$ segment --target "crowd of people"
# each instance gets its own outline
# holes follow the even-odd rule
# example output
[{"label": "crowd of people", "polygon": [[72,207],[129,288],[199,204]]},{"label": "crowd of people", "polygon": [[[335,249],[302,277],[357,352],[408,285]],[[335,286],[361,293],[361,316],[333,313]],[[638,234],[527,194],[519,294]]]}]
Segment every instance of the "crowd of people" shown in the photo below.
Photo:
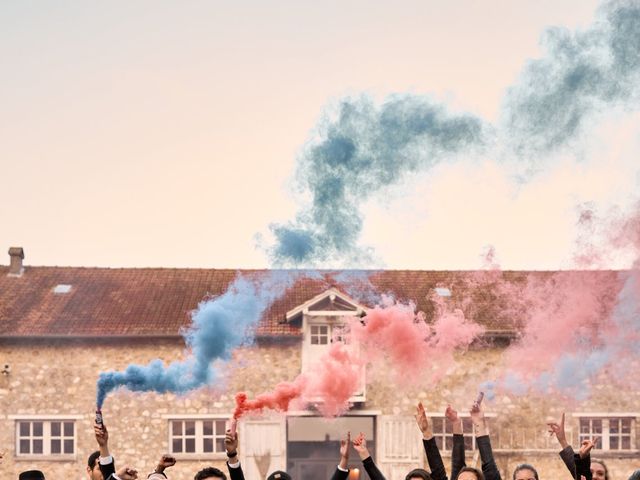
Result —
[{"label": "crowd of people", "polygon": [[[445,415],[453,433],[450,475],[451,480],[503,480],[494,459],[486,419],[480,402],[476,401],[469,410],[481,462],[481,469],[465,465],[465,446],[462,421],[456,410],[448,405]],[[563,414],[559,421],[548,424],[550,434],[555,435],[561,446],[560,456],[572,478],[576,480],[611,480],[606,464],[601,460],[591,458],[590,453],[598,439],[584,439],[576,453],[566,439]],[[89,456],[86,469],[88,480],[138,480],[139,472],[131,466],[125,466],[116,470],[114,458],[109,450],[108,444],[109,434],[104,423],[94,423],[94,432],[99,448]],[[420,468],[413,469],[406,475],[405,480],[448,480],[447,472],[440,454],[432,428],[432,424],[420,402],[417,407],[415,418],[423,437],[423,445],[430,471]],[[366,437],[362,432],[353,438],[349,431],[340,443],[339,460],[331,480],[348,480],[350,471],[348,466],[352,447],[358,455],[364,468],[371,480],[386,480],[368,450]],[[228,459],[226,465],[229,477],[220,469],[213,467],[204,468],[194,475],[194,480],[245,480],[239,456],[237,431],[227,430],[225,438],[225,448]],[[173,455],[162,455],[153,472],[147,475],[147,480],[168,480],[166,470],[177,463]],[[525,463],[517,466],[512,473],[512,480],[540,480],[535,466]],[[44,473],[38,470],[31,470],[20,473],[19,480],[46,480]],[[268,475],[267,480],[293,480],[287,472],[275,471]],[[635,470],[627,480],[640,480],[640,470]],[[313,479],[296,479],[301,480],[317,480]]]}]

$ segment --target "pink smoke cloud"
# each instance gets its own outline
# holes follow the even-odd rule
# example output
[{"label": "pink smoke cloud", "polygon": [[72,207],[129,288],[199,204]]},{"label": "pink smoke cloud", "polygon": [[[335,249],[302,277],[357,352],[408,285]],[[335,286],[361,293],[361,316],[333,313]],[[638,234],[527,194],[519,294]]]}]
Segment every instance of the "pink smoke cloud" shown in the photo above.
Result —
[{"label": "pink smoke cloud", "polygon": [[422,311],[416,313],[414,304],[405,304],[395,303],[389,298],[385,299],[386,304],[370,310],[363,319],[352,319],[349,323],[350,332],[353,340],[361,346],[363,357],[370,362],[384,357],[396,373],[396,381],[403,383],[412,381],[429,369],[432,373],[431,381],[436,381],[452,362],[454,351],[467,348],[485,329],[479,325],[467,320],[461,310],[457,309],[450,311],[446,306],[446,301],[434,295],[433,299],[436,304],[436,316],[433,324],[428,324]]},{"label": "pink smoke cloud", "polygon": [[312,403],[324,417],[334,417],[345,413],[349,407],[349,399],[361,389],[362,371],[368,362],[384,358],[393,368],[397,383],[406,384],[408,379],[415,378],[428,369],[435,372],[432,377],[434,381],[453,360],[453,351],[468,347],[483,331],[482,327],[466,320],[461,311],[457,310],[450,312],[442,305],[433,325],[428,325],[422,312],[415,313],[414,304],[401,304],[386,298],[386,304],[370,310],[364,318],[350,318],[341,335],[346,341],[346,345],[336,340],[310,371],[299,375],[295,380],[278,384],[273,391],[258,395],[254,400],[249,400],[243,392],[236,395],[235,419],[249,412],[259,413],[266,409],[284,412],[290,410],[294,405],[302,408]]},{"label": "pink smoke cloud", "polygon": [[640,204],[629,214],[623,215],[613,210],[605,219],[599,218],[590,208],[581,212],[579,222],[585,229],[581,235],[593,238],[602,237],[599,247],[595,241],[580,239],[578,246],[583,249],[576,257],[579,265],[597,266],[603,258],[609,259],[621,254],[632,255],[631,269],[620,271],[586,270],[549,273],[533,272],[519,285],[504,286],[498,281],[495,288],[504,295],[521,333],[520,339],[505,352],[505,369],[498,380],[498,386],[519,394],[534,390],[544,393],[559,392],[571,397],[588,398],[592,385],[600,375],[606,375],[609,381],[618,382],[621,386],[628,385],[634,369],[628,367],[640,359]]}]

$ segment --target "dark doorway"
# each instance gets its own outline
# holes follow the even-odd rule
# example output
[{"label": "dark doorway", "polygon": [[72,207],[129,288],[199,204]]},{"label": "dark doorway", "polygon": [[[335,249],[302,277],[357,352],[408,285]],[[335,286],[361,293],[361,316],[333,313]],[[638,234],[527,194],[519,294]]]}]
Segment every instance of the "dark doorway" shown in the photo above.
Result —
[{"label": "dark doorway", "polygon": [[[330,479],[337,466],[339,459],[340,440],[349,430],[354,438],[360,431],[365,434],[367,441],[367,448],[375,460],[375,416],[356,416],[342,417],[332,420],[327,420],[320,417],[300,416],[287,418],[287,470],[295,480],[326,480]],[[360,459],[352,446],[350,452],[349,469],[359,469],[359,476],[353,472],[349,479],[370,480],[362,466]]]}]

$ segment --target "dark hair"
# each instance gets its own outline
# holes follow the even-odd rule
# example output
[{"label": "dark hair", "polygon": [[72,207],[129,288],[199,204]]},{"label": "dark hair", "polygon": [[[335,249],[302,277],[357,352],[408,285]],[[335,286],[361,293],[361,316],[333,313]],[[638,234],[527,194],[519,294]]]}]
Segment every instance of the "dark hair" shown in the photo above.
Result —
[{"label": "dark hair", "polygon": [[425,470],[423,469],[415,469],[411,471],[406,475],[405,480],[409,480],[413,477],[417,477],[423,480],[432,480],[431,474]]},{"label": "dark hair", "polygon": [[274,480],[278,479],[287,480],[291,480],[291,476],[286,472],[279,470],[272,472],[267,478],[267,480]]},{"label": "dark hair", "polygon": [[218,477],[223,480],[227,480],[226,475],[220,470],[214,467],[208,467],[201,470],[194,475],[194,480],[203,480],[213,476]]},{"label": "dark hair", "polygon": [[44,476],[43,472],[42,472],[38,470],[28,470],[30,471],[25,471],[20,473],[19,476],[19,480],[45,480],[45,476]]},{"label": "dark hair", "polygon": [[[632,473],[628,480],[640,480],[640,470],[636,470],[636,471]],[[600,463],[599,461],[598,463]]]},{"label": "dark hair", "polygon": [[595,463],[599,463],[600,464],[604,467],[605,475],[605,480],[610,480],[609,477],[609,473],[607,465],[602,460],[595,458],[591,458],[591,464]]},{"label": "dark hair", "polygon": [[477,479],[478,480],[485,480],[483,473],[479,470],[475,468],[465,466],[459,471],[458,476],[455,480],[457,480],[457,479],[461,473],[466,472],[470,472],[474,473]]},{"label": "dark hair", "polygon": [[513,473],[513,480],[515,480],[516,474],[518,471],[525,470],[529,470],[533,472],[536,480],[539,480],[538,472],[537,471],[533,466],[529,464],[524,463],[519,465],[518,465],[515,469]]},{"label": "dark hair", "polygon": [[98,451],[94,451],[88,458],[87,463],[89,468],[92,469],[95,467],[96,460],[98,460],[100,456],[100,452]]}]

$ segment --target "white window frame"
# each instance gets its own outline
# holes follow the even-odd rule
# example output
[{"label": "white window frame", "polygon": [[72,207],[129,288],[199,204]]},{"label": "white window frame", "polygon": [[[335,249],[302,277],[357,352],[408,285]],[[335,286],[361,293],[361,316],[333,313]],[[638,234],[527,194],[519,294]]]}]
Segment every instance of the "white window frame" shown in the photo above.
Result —
[{"label": "white window frame", "polygon": [[[225,421],[224,431],[229,428],[229,420],[233,415],[230,413],[227,414],[213,414],[197,415],[184,414],[164,415],[161,417],[167,421],[167,438],[168,446],[167,451],[171,453],[178,459],[204,460],[207,459],[222,459],[226,458],[226,451],[204,452],[204,441],[205,437],[204,433],[203,422],[208,421],[214,422],[214,430],[216,421]],[[195,423],[195,452],[173,452],[173,442],[174,438],[173,431],[173,421],[178,421],[185,422],[189,421]],[[216,446],[216,440],[220,438],[224,438],[224,432],[219,435],[215,430],[212,436],[207,435],[206,438],[212,438],[214,450]],[[181,436],[184,438],[184,432]]]},{"label": "white window frame", "polygon": [[[314,346],[329,345],[332,343],[333,333],[333,329],[331,324],[325,323],[314,323],[309,325],[309,344]],[[319,340],[323,339],[326,338],[326,343],[320,343]],[[322,329],[326,329],[326,333],[320,333],[319,330]],[[313,342],[314,338],[318,340],[318,344]],[[314,329],[318,330],[314,334]]]},{"label": "white window frame", "polygon": [[[14,421],[15,445],[15,456],[16,460],[28,460],[32,459],[49,460],[76,461],[78,453],[78,446],[77,421],[83,418],[81,415],[9,415],[8,419]],[[24,422],[29,423],[42,422],[43,433],[42,437],[37,437],[38,439],[42,438],[43,444],[42,453],[20,453],[20,441],[26,439],[33,441],[33,434],[26,437],[20,436],[20,423]],[[73,439],[73,453],[51,453],[51,441],[55,439],[61,439],[61,449],[64,450],[64,440],[69,439]],[[61,424],[61,435],[52,437],[51,432],[51,424],[54,422],[69,422],[73,424],[73,433],[72,437],[64,435],[64,426]],[[33,425],[30,429],[32,432]]]},{"label": "white window frame", "polygon": [[[601,413],[574,413],[573,417],[577,418],[578,423],[577,434],[577,441],[579,445],[583,438],[590,438],[598,436],[599,440],[594,449],[603,452],[619,453],[638,452],[635,434],[637,417],[640,415],[636,413],[620,413],[610,412]],[[630,448],[623,450],[621,440],[623,436],[621,432],[611,434],[611,420],[621,420],[626,418],[631,422],[629,435],[630,443]],[[592,434],[592,420],[600,420],[602,423],[602,432],[597,435]],[[582,420],[590,420],[590,432],[582,434],[580,424]],[[610,440],[612,435],[617,436],[620,440],[619,447],[615,449],[610,448]]]}]

